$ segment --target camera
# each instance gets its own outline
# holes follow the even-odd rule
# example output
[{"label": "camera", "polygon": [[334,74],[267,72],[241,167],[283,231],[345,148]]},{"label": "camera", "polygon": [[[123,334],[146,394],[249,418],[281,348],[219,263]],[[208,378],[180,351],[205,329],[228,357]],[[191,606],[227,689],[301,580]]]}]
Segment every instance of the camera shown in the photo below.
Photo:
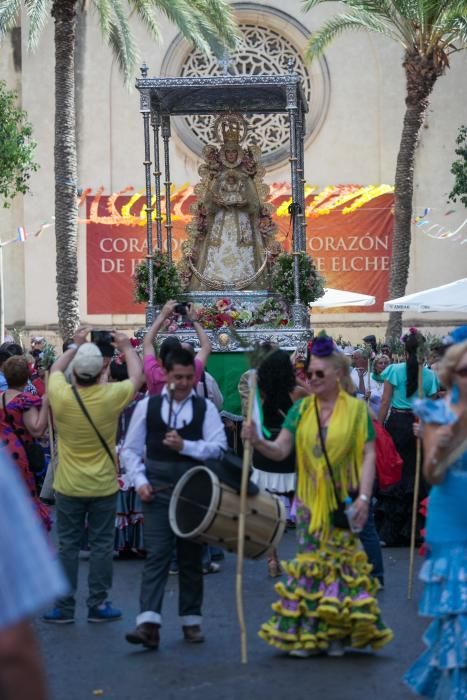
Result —
[{"label": "camera", "polygon": [[114,342],[114,333],[110,331],[104,330],[98,331],[91,331],[91,342],[98,346],[107,345],[112,345]]},{"label": "camera", "polygon": [[174,308],[174,312],[177,314],[182,315],[187,315],[188,311],[188,306],[189,306],[187,302],[178,302]]}]

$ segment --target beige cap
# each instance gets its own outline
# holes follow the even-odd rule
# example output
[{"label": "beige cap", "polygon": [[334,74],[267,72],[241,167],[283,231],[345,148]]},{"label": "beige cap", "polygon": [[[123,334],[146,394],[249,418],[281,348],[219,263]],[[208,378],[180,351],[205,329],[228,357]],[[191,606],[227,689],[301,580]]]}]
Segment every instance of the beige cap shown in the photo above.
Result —
[{"label": "beige cap", "polygon": [[89,379],[93,379],[99,375],[103,368],[104,363],[102,354],[99,348],[93,343],[88,342],[79,346],[72,364],[73,371],[78,378]]}]

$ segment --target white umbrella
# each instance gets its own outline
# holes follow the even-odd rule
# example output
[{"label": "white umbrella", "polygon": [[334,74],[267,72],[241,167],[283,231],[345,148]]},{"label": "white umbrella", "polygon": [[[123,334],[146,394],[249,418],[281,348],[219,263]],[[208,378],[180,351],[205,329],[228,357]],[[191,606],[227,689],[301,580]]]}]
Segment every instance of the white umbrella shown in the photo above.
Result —
[{"label": "white umbrella", "polygon": [[384,302],[384,311],[412,311],[421,313],[434,312],[462,312],[467,313],[467,277],[454,282],[434,288],[411,294],[392,300]]},{"label": "white umbrella", "polygon": [[330,288],[326,288],[323,296],[319,299],[309,304],[310,307],[330,308],[348,306],[367,306],[375,304],[375,297],[373,296],[340,290]]}]

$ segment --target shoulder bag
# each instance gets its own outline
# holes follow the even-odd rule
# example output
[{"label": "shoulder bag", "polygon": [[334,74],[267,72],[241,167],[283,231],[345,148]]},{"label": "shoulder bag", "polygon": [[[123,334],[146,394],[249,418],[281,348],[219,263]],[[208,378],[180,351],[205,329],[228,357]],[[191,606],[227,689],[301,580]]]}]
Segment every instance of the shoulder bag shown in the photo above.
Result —
[{"label": "shoulder bag", "polygon": [[91,425],[95,432],[102,446],[114,465],[116,466],[114,456],[111,451],[106,441],[103,437],[94,423],[85,406],[75,386],[72,384],[72,390],[75,397],[83,413]]},{"label": "shoulder bag", "polygon": [[2,399],[5,416],[12,429],[23,448],[27,458],[30,470],[34,475],[39,474],[46,469],[46,462],[44,453],[41,445],[33,441],[24,441],[15,426],[13,417],[7,412],[5,393],[3,393]]},{"label": "shoulder bag", "polygon": [[[333,487],[337,504],[338,504],[337,508],[331,513],[331,524],[337,528],[349,530],[350,526],[347,516],[345,512],[346,504],[341,501],[338,491],[333,472],[326,449],[320,420],[316,397],[315,399],[315,410],[321,446]],[[349,495],[355,501],[356,494],[351,492]]]}]

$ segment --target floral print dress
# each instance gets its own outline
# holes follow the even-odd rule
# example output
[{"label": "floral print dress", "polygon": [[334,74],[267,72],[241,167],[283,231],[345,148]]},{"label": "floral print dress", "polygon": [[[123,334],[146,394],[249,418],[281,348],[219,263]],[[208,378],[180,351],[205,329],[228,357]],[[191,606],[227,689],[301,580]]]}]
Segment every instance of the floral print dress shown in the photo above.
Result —
[{"label": "floral print dress", "polygon": [[24,443],[32,442],[33,438],[25,427],[23,417],[24,413],[32,408],[40,409],[42,401],[39,397],[26,392],[22,392],[6,402],[7,416],[3,408],[3,397],[0,401],[0,437],[2,448],[6,449],[20,473],[32,498],[38,514],[47,530],[51,530],[51,520],[48,507],[39,500],[35,478],[29,467],[29,463],[23,446],[14,431],[9,421],[13,420],[14,427]]}]

